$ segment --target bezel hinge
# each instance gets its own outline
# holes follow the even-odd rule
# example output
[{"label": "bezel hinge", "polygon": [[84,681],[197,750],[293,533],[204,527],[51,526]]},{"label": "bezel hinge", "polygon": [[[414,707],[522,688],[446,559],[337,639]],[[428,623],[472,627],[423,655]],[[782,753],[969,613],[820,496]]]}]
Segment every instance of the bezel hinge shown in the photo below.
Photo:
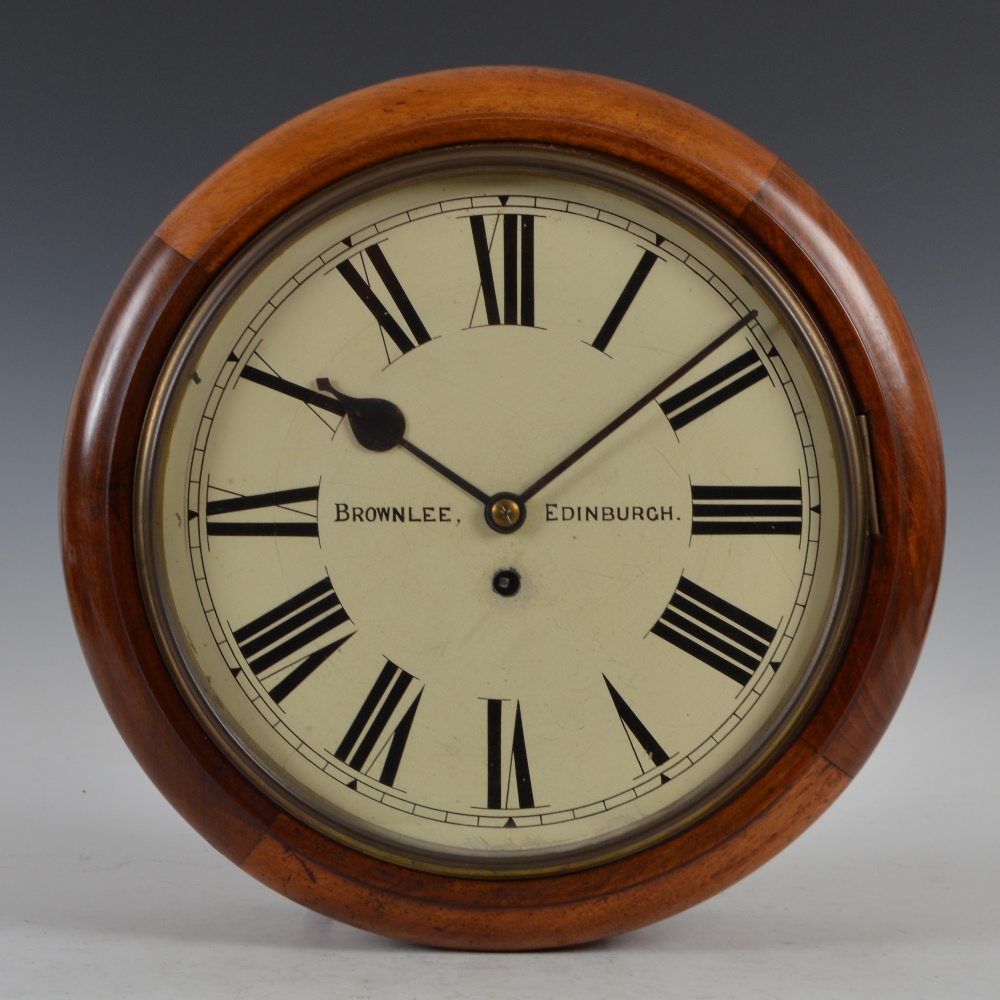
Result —
[{"label": "bezel hinge", "polygon": [[870,536],[879,536],[881,533],[878,510],[878,503],[868,415],[864,414],[855,414],[863,456],[866,485],[867,518],[868,532]]}]

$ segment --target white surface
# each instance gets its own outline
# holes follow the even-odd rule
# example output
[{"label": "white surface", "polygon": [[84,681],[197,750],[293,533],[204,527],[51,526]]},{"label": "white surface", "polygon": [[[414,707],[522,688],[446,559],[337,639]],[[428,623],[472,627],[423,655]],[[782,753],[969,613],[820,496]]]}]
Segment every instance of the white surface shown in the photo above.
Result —
[{"label": "white surface", "polygon": [[[94,997],[207,998],[395,998],[560,997],[796,998],[995,998],[1000,996],[999,802],[988,699],[948,693],[948,663],[940,643],[932,643],[903,708],[868,766],[821,820],[777,859],[721,896],[663,923],[597,945],[554,953],[489,955],[451,953],[390,942],[316,916],[258,885],[214,852],[176,816],[134,764],[100,705],[83,668],[55,692],[56,711],[42,727],[42,694],[13,697],[0,717],[0,784],[6,791],[0,871],[0,995],[5,998]],[[72,637],[61,635],[64,656],[73,657]]]}]

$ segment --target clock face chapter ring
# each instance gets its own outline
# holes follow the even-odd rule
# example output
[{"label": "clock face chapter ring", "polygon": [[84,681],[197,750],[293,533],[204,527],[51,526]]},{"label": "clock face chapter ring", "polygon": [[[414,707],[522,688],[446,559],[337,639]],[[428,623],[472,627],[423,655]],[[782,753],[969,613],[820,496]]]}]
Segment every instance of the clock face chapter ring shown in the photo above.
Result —
[{"label": "clock face chapter ring", "polygon": [[[693,109],[614,81],[534,70],[471,71],[401,81],[352,96],[287,125],[224,167],[167,219],[123,283],[94,340],[71,416],[64,467],[63,532],[68,585],[88,661],[117,724],[157,785],[203,834],[250,873],[319,911],[403,938],[468,947],[541,947],[587,940],[658,919],[730,884],[782,847],[833,801],[878,739],[913,667],[936,581],[941,501],[933,412],[912,344],[881,281],[817,197],[768,152]],[[566,119],[566,95],[599,94],[606,84],[643,110],[642,127],[599,107]],[[924,532],[925,565],[912,567],[912,532]],[[410,101],[400,119],[384,116],[390,94]],[[532,97],[514,100],[509,84],[531,80]]]}]

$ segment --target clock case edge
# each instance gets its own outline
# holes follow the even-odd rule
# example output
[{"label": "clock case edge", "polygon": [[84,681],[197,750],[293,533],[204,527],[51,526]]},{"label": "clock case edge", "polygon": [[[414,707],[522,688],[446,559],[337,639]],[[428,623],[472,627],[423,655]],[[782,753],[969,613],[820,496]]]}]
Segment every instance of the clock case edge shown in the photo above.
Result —
[{"label": "clock case edge", "polygon": [[[748,874],[801,833],[847,785],[882,736],[913,672],[933,603],[944,538],[944,485],[940,438],[926,376],[899,308],[865,252],[829,206],[780,159],[740,132],[679,101],[618,80],[552,70],[490,67],[422,75],[373,87],[314,108],[252,144],[213,174],[173,211],[141,250],[99,322],[71,407],[63,459],[60,519],[67,586],[84,653],[104,702],[136,758],[168,799],[210,843],[252,875],[298,902],[366,929],[431,944],[484,949],[538,948],[572,944],[632,929],[690,906]],[[468,141],[536,142],[609,157],[659,176],[716,213],[776,266],[829,335],[858,409],[870,426],[880,534],[871,539],[865,593],[842,664],[802,732],[734,800],[675,838],[611,863],[569,874],[517,880],[460,878],[403,868],[339,845],[284,812],[245,780],[200,729],[162,661],[142,599],[132,538],[135,461],[143,421],[156,378],[180,328],[214,277],[258,231],[321,187],[391,158]]]}]

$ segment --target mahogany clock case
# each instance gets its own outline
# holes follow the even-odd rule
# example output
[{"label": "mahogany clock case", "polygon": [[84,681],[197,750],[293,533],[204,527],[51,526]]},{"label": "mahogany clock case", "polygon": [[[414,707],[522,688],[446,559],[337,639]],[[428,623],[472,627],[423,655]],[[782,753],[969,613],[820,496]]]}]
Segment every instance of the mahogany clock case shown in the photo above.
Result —
[{"label": "mahogany clock case", "polygon": [[[88,663],[109,711],[138,760],[170,801],[204,837],[246,871],[299,902],[346,921],[398,937],[455,947],[520,948],[569,944],[623,931],[676,912],[722,889],[773,856],[824,810],[862,766],[894,713],[914,667],[933,602],[943,539],[943,470],[935,415],[923,371],[901,315],[886,286],[852,235],[818,195],[774,155],[732,128],[676,100],[614,80],[555,71],[483,68],[398,80],[332,101],[278,128],[219,169],[171,213],[143,248],[103,316],[81,374],[67,430],[62,497],[64,561],[71,602]],[[426,873],[379,860],[330,840],[265,797],[205,736],[165,666],[143,603],[133,538],[135,471],[140,435],[157,377],[185,321],[216,277],[261,230],[320,188],[406,154],[471,143],[544,144],[622,163],[664,182],[714,213],[776,267],[826,335],[870,438],[877,517],[872,517],[860,608],[835,675],[808,720],[741,793],[677,836],[598,867],[540,879],[492,880]]]}]

